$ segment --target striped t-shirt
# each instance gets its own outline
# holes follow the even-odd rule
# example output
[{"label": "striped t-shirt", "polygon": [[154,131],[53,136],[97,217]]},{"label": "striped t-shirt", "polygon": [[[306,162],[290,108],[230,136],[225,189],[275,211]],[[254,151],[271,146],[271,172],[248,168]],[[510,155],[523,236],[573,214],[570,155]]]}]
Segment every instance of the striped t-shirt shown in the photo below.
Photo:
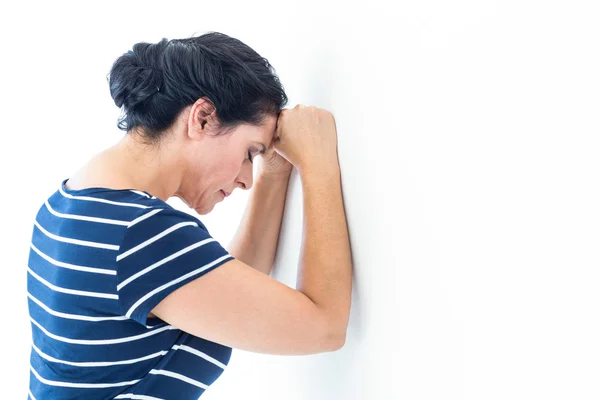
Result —
[{"label": "striped t-shirt", "polygon": [[66,178],[58,190],[47,199],[35,217],[27,270],[28,303],[32,333],[29,396],[31,400],[102,399],[197,399],[223,372],[231,357],[232,348],[186,333],[157,318],[147,318],[148,313],[171,292],[233,258],[210,234],[198,219],[145,192],[102,188],[71,190],[65,187]]}]

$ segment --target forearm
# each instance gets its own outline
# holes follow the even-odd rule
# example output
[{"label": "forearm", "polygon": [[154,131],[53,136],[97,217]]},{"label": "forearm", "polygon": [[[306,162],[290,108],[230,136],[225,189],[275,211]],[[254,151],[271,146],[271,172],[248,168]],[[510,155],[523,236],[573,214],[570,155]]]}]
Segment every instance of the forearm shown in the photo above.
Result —
[{"label": "forearm", "polygon": [[228,251],[237,259],[268,275],[270,274],[275,256],[281,225],[289,179],[289,175],[276,178],[259,176],[256,180],[250,194],[247,206],[237,231],[229,245]]},{"label": "forearm", "polygon": [[352,268],[350,244],[341,188],[341,175],[338,168],[332,167],[309,172],[301,173],[304,198],[304,222],[300,266],[297,279],[297,289],[306,295],[330,317],[333,330],[344,336],[348,324],[351,304],[352,274]]}]

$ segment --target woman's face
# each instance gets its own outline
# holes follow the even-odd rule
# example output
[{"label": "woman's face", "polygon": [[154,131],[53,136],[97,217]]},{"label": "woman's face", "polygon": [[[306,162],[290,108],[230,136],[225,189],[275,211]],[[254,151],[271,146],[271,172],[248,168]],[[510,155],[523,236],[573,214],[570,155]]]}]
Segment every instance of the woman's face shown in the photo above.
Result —
[{"label": "woman's face", "polygon": [[195,121],[199,121],[197,126],[190,126],[194,133],[190,135],[193,139],[185,145],[187,165],[181,186],[174,196],[179,197],[182,201],[201,215],[209,213],[218,202],[222,201],[237,188],[249,190],[253,183],[253,164],[252,160],[270,146],[276,128],[277,116],[270,116],[265,119],[264,124],[259,127],[246,124],[240,126],[230,133],[223,135],[210,135],[210,118],[204,123],[195,118],[191,125],[196,125]]}]

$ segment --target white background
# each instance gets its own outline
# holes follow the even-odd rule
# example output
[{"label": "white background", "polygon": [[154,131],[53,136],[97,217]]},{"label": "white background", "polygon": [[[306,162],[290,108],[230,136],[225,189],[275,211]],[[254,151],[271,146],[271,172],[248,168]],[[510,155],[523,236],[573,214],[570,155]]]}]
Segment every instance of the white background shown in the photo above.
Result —
[{"label": "white background", "polygon": [[[344,195],[355,263],[352,313],[346,346],[338,352],[304,357],[271,356],[234,350],[230,366],[202,399],[288,399],[292,400],[435,399],[600,399],[600,251],[600,23],[600,8],[596,1],[458,0],[337,2],[312,1],[290,2],[167,1],[39,2],[3,3],[0,10],[2,44],[0,75],[2,141],[0,145],[2,276],[0,333],[2,398],[24,399],[27,393],[30,326],[27,313],[26,266],[34,214],[48,196],[94,154],[113,144],[124,134],[115,127],[119,111],[110,98],[106,76],[114,60],[135,43],[219,31],[246,42],[274,65],[290,98],[289,108],[298,103],[329,109],[336,117]],[[293,172],[274,277],[294,287],[301,234],[301,185]],[[237,227],[248,194],[238,191],[203,219],[214,236],[226,245]]]}]

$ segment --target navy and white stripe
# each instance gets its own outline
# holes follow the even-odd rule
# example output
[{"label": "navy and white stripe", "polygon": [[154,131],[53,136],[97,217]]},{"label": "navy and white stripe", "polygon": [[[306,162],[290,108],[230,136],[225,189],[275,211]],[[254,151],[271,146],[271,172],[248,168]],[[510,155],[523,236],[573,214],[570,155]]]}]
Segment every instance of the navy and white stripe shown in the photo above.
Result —
[{"label": "navy and white stripe", "polygon": [[200,220],[186,213],[179,211],[148,193],[135,190],[117,190],[102,188],[71,190],[65,187],[66,178],[58,190],[43,203],[34,220],[27,271],[28,302],[32,333],[29,399],[138,399],[143,400],[196,399],[222,374],[231,357],[232,348],[187,334],[157,318],[147,318],[148,313],[171,292],[233,258],[209,233]]}]

